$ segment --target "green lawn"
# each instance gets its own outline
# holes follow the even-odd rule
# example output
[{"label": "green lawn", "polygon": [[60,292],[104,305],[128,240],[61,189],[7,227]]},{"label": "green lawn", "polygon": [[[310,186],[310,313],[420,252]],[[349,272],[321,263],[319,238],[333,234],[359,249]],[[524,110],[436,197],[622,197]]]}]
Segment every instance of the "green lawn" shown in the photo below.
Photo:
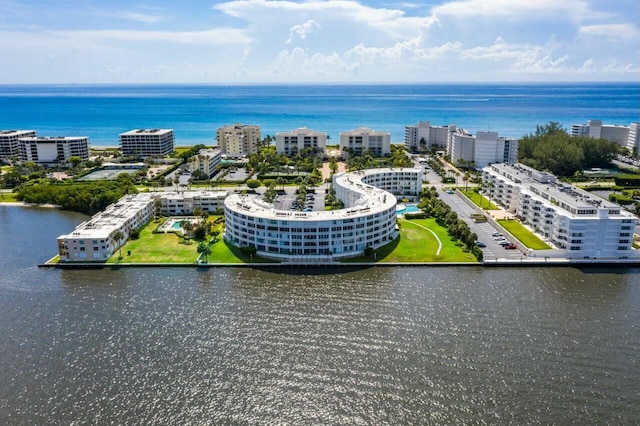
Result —
[{"label": "green lawn", "polygon": [[[428,219],[415,219],[411,220],[397,219],[400,226],[400,238],[376,251],[376,261],[381,263],[404,262],[476,262],[475,257],[470,253],[466,253],[452,241],[445,228],[438,225],[433,217]],[[438,248],[438,241],[431,232],[422,228],[418,225],[428,228],[435,232],[442,243],[442,248],[440,254],[436,255]],[[373,262],[372,257],[362,257],[346,260],[346,262]]]},{"label": "green lawn", "polygon": [[499,208],[493,203],[474,190],[464,190],[460,189],[460,192],[469,198],[473,203],[482,208],[486,210],[498,210]]},{"label": "green lawn", "polygon": [[[362,256],[358,258],[346,260],[349,262],[370,262],[374,261],[383,263],[394,262],[477,262],[471,253],[466,253],[452,241],[445,228],[438,225],[433,218],[408,220],[398,219],[400,227],[400,238],[376,251],[376,258]],[[173,233],[153,233],[160,223],[152,221],[141,230],[139,239],[128,241],[122,248],[122,259],[119,250],[108,260],[107,264],[152,263],[195,263],[198,257],[197,249],[198,241],[192,241],[188,244],[179,236]],[[212,251],[208,258],[209,263],[231,264],[236,263],[261,263],[273,261],[256,256],[245,255],[237,248],[225,242],[221,238],[210,246]],[[443,245],[439,255],[435,254],[439,248],[438,238]],[[213,228],[222,231],[222,224],[217,224]],[[437,235],[438,239],[428,230],[423,228],[429,228]],[[212,216],[209,220],[214,221],[216,217]]]},{"label": "green lawn", "polygon": [[[106,262],[110,264],[145,263],[195,263],[199,255],[197,249],[199,241],[191,240],[188,245],[184,239],[174,233],[152,233],[162,222],[151,221],[146,227],[141,230],[139,239],[127,241],[122,248],[122,259],[119,250]],[[249,256],[242,253],[236,248],[221,240],[221,235],[217,241],[211,245],[212,252],[208,259],[208,263],[246,263],[273,262],[258,256]],[[222,231],[223,225],[219,223],[212,228]],[[217,216],[212,216],[208,219],[213,222]],[[130,255],[126,254],[130,251]]]},{"label": "green lawn", "polygon": [[535,250],[539,250],[550,249],[551,247],[517,221],[518,220],[503,220],[505,219],[496,221],[523,244],[529,248]]},{"label": "green lawn", "polygon": [[0,192],[0,203],[5,202],[15,202],[19,201],[16,199],[16,194],[12,192]]},{"label": "green lawn", "polygon": [[[141,230],[139,239],[127,241],[122,248],[122,259],[119,259],[120,251],[117,251],[106,263],[194,263],[198,257],[197,248],[197,242],[192,240],[190,244],[185,243],[184,239],[173,233],[160,233],[154,234],[153,231],[159,224],[152,221],[146,227]],[[126,254],[130,251],[130,255]]]}]

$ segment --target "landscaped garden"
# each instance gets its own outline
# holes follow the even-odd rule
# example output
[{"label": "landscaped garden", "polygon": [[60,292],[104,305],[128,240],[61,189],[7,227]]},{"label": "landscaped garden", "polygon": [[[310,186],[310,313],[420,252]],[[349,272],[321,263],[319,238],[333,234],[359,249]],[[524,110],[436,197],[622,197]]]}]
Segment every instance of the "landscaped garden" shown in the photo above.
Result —
[{"label": "landscaped garden", "polygon": [[116,251],[107,263],[111,264],[170,263],[177,263],[194,264],[199,257],[198,245],[203,242],[208,245],[211,252],[207,257],[208,263],[220,263],[224,264],[239,263],[271,262],[268,260],[251,254],[247,254],[223,241],[220,236],[223,228],[222,222],[216,220],[220,216],[210,216],[207,220],[212,223],[212,232],[218,232],[213,238],[210,234],[206,240],[196,240],[186,237],[180,232],[155,233],[154,230],[159,226],[160,222],[152,221],[141,230],[138,238],[128,240],[121,250]]},{"label": "landscaped garden", "polygon": [[[474,256],[449,236],[446,229],[436,223],[435,218],[428,219],[398,220],[400,227],[400,238],[369,255],[347,260],[345,262],[379,262],[383,263],[402,262],[476,262]],[[204,242],[186,238],[179,232],[154,233],[160,222],[152,221],[141,230],[138,238],[130,240],[108,260],[107,264],[146,264],[150,263],[165,264],[195,264],[199,256],[198,249],[199,243]],[[209,254],[206,262],[213,264],[269,263],[274,261],[256,255],[245,253],[240,249],[227,243],[217,236],[214,241],[209,234],[208,239]],[[219,231],[221,236],[222,224],[218,222],[213,229]],[[216,217],[212,216],[208,220],[215,222]]]}]

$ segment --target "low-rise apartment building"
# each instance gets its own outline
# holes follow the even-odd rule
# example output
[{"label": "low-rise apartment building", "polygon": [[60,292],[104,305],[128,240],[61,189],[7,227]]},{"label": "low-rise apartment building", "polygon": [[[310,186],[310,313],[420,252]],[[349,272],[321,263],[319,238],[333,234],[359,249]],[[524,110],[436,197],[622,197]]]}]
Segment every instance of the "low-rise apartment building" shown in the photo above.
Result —
[{"label": "low-rise apartment building", "polygon": [[217,167],[221,162],[222,154],[219,149],[201,149],[197,154],[189,159],[189,169],[192,173],[197,170],[203,173],[210,178],[214,176],[218,171]]},{"label": "low-rise apartment building", "polygon": [[[197,208],[212,213],[224,206],[224,200],[228,194],[226,191],[188,191],[186,192],[158,192],[127,195],[105,209],[79,225],[69,234],[59,236],[57,240],[59,257],[60,261],[105,261],[111,257],[129,237],[132,230],[141,228],[149,222],[156,214],[156,209],[160,210],[161,214],[169,216],[182,215],[190,215]],[[119,230],[124,237],[118,241],[115,237]]]},{"label": "low-rise apartment building", "polygon": [[493,164],[483,169],[483,192],[494,201],[513,213],[546,241],[553,245],[556,249],[535,252],[535,256],[563,257],[575,259],[613,259],[638,257],[638,251],[632,248],[634,228],[637,218],[616,204],[592,195],[571,185],[562,183],[552,174],[536,170],[520,164]]}]

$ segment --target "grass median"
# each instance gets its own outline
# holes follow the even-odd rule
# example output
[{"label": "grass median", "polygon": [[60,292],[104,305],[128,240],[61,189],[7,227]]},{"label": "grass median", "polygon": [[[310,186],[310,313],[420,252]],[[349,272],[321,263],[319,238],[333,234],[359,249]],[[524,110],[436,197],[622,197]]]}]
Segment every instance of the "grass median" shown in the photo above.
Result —
[{"label": "grass median", "polygon": [[475,204],[479,207],[485,210],[498,210],[499,208],[493,203],[485,197],[479,193],[474,190],[459,190],[463,194]]},{"label": "grass median", "polygon": [[516,220],[506,220],[497,220],[497,222],[522,243],[527,247],[533,250],[541,250],[550,249],[551,247]]}]

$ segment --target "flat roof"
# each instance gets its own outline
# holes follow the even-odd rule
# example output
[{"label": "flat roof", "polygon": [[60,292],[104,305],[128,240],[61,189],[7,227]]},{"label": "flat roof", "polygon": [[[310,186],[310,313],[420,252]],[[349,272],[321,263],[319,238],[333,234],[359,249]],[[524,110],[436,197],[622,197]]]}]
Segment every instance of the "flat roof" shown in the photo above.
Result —
[{"label": "flat roof", "polygon": [[[568,205],[577,209],[596,208],[621,210],[621,207],[616,204],[602,198],[593,195],[586,191],[569,184],[559,182],[553,174],[546,172],[542,172],[527,166],[520,164],[513,165],[504,163],[492,164],[490,167],[506,172],[510,175],[514,175],[523,180],[520,184],[522,188],[530,191],[533,187],[539,194],[545,194],[557,200],[562,201]],[[534,179],[535,175],[553,179],[547,182],[541,182]]]},{"label": "flat roof", "polygon": [[35,131],[33,130],[0,130],[0,136],[18,136],[31,133],[35,133]]},{"label": "flat roof", "polygon": [[122,136],[127,135],[125,136],[146,135],[160,135],[165,134],[171,132],[173,132],[173,129],[135,129],[119,134]]},{"label": "flat roof", "polygon": [[364,214],[380,213],[393,207],[397,204],[396,196],[387,191],[365,183],[361,180],[366,176],[394,172],[406,172],[423,173],[420,168],[382,168],[380,169],[370,169],[347,173],[341,173],[335,176],[336,183],[360,193],[359,199],[351,206],[338,210],[303,212],[276,209],[274,205],[266,202],[256,195],[231,194],[225,201],[225,205],[236,211],[259,218],[300,221],[316,221],[337,220],[360,216]]}]

